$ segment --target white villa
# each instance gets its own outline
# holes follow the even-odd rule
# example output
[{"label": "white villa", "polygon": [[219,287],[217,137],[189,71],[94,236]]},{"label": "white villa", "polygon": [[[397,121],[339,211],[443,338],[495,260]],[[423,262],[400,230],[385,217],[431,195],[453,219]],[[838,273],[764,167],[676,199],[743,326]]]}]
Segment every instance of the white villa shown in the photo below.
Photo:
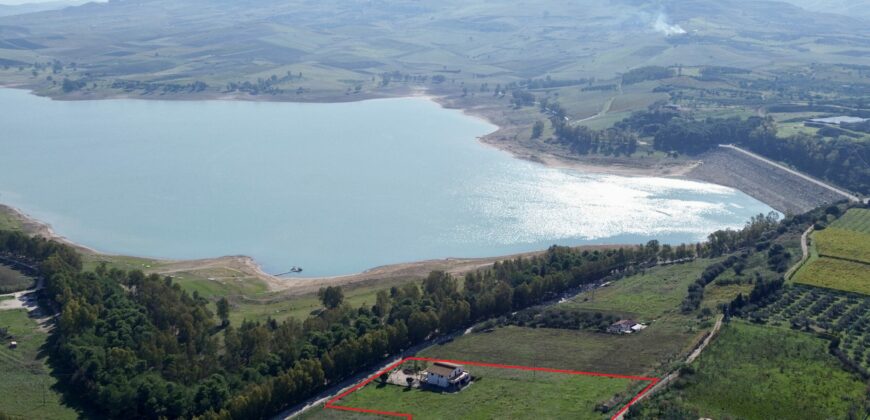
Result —
[{"label": "white villa", "polygon": [[436,362],[425,371],[425,381],[427,384],[443,388],[449,388],[453,387],[460,388],[468,383],[471,377],[468,372],[464,370],[462,365],[445,362]]}]

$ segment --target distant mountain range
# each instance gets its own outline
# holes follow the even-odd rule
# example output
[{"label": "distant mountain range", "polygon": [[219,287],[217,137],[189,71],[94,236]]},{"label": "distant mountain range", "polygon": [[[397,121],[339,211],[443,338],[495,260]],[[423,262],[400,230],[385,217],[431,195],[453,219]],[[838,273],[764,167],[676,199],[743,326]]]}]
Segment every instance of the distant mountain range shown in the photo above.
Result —
[{"label": "distant mountain range", "polygon": [[858,0],[782,0],[810,11],[830,13],[838,14],[870,20],[870,2]]},{"label": "distant mountain range", "polygon": [[4,5],[0,4],[0,16],[11,16],[45,11],[62,9],[67,7],[76,6],[92,2],[92,0],[58,0],[60,1],[55,1],[39,3],[35,3],[16,5]]}]

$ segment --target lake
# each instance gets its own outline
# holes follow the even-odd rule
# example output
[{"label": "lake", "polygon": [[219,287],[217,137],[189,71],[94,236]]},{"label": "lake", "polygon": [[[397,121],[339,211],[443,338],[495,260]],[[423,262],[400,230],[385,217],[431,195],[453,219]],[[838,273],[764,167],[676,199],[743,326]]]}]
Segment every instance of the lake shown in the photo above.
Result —
[{"label": "lake", "polygon": [[550,168],[516,159],[475,139],[494,130],[495,126],[420,98],[394,99],[332,104],[310,104],[228,101],[166,101],[120,100],[64,102],[37,97],[21,90],[0,89],[0,200],[52,225],[56,232],[76,242],[108,253],[179,259],[237,255],[252,255],[269,273],[283,272],[295,265],[304,267],[306,276],[350,274],[381,265],[437,258],[494,256],[542,249],[554,244],[640,243],[655,238],[667,243],[696,242],[718,228],[741,228],[750,217],[773,209],[733,188],[675,179],[597,175]]}]

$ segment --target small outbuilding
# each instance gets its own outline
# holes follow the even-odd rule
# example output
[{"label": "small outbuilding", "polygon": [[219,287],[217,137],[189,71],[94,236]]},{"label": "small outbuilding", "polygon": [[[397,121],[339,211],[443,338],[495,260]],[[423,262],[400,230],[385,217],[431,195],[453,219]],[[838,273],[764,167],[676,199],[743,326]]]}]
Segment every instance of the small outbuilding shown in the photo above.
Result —
[{"label": "small outbuilding", "polygon": [[11,341],[9,344],[9,348],[11,349],[15,349],[19,346],[18,345],[17,341]]},{"label": "small outbuilding", "polygon": [[610,325],[607,330],[608,333],[617,334],[628,334],[637,331],[644,328],[644,326],[634,321],[635,320],[625,319],[616,322]]},{"label": "small outbuilding", "polygon": [[425,375],[425,380],[426,384],[446,389],[455,388],[457,389],[467,385],[471,378],[469,374],[462,365],[439,361],[435,363],[426,370]]}]

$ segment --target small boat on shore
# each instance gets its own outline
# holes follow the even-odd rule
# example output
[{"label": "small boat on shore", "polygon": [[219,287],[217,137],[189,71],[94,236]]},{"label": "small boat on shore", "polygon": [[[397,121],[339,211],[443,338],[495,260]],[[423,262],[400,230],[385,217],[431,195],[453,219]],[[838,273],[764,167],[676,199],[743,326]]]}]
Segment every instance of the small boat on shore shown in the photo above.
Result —
[{"label": "small boat on shore", "polygon": [[302,267],[296,266],[292,266],[289,271],[278,274],[275,274],[276,277],[280,277],[286,275],[298,273],[300,273],[303,271]]}]

